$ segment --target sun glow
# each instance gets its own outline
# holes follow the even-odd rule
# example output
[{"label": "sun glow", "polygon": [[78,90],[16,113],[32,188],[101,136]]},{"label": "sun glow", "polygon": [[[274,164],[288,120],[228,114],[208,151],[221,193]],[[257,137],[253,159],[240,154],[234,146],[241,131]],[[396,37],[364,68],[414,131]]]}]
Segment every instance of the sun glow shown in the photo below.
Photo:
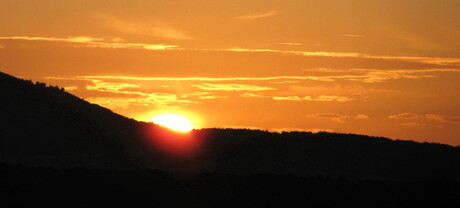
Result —
[{"label": "sun glow", "polygon": [[193,126],[189,119],[186,118],[182,116],[175,114],[162,114],[153,118],[152,121],[153,123],[166,127],[175,131],[184,132],[190,132],[193,128]]}]

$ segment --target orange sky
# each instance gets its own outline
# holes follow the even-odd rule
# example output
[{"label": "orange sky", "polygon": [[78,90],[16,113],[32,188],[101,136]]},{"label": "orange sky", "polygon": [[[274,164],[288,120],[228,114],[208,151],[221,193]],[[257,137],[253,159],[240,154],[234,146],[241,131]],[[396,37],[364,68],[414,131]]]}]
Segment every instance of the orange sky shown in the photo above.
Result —
[{"label": "orange sky", "polygon": [[363,134],[401,139],[444,143],[460,145],[460,12],[460,0],[394,0],[382,1],[360,0],[234,0],[230,1],[210,0],[127,1],[73,0],[0,0],[0,70],[13,75],[64,87],[68,91],[85,99],[105,106],[121,114],[141,120],[148,120],[159,112],[179,112],[200,120],[197,127],[224,127],[257,128],[275,131],[289,130],[328,131]]}]

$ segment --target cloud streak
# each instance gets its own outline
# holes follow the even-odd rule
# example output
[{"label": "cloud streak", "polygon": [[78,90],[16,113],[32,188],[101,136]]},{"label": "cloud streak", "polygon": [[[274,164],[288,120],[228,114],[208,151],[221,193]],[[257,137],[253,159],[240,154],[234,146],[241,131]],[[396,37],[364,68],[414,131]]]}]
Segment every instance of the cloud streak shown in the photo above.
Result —
[{"label": "cloud streak", "polygon": [[164,22],[156,20],[154,21],[143,20],[131,21],[112,16],[99,14],[97,15],[93,15],[96,19],[100,20],[106,27],[125,33],[142,35],[151,36],[168,39],[185,40],[190,40],[194,38],[184,32],[179,30]]},{"label": "cloud streak", "polygon": [[449,58],[427,57],[403,56],[383,56],[367,54],[362,53],[346,52],[337,52],[315,51],[317,52],[311,51],[298,51],[286,50],[264,49],[259,49],[237,48],[223,49],[227,51],[239,52],[243,52],[276,53],[285,54],[298,55],[312,57],[325,57],[348,58],[361,58],[366,59],[389,60],[407,61],[428,64],[433,64],[445,66],[460,66],[460,58]]},{"label": "cloud streak", "polygon": [[319,96],[306,96],[302,98],[298,96],[286,96],[284,97],[280,96],[276,96],[272,98],[275,100],[294,101],[308,101],[327,102],[334,102],[332,101],[339,102],[347,102],[353,100],[352,98],[343,96],[327,95],[321,95]]},{"label": "cloud streak", "polygon": [[[438,65],[444,67],[460,67],[460,58],[428,57],[404,56],[383,56],[360,53],[350,52],[305,51],[287,50],[265,49],[232,48],[231,48],[226,49],[183,49],[181,50],[198,51],[213,51],[220,52],[224,51],[246,53],[274,53],[288,55],[292,55],[312,57],[350,58],[367,59],[412,62],[414,63]],[[87,47],[112,48],[117,48],[155,50],[178,49],[180,47],[176,45],[164,44],[130,43],[126,42],[119,38],[108,39],[83,36],[69,37],[65,38],[47,37],[10,36],[12,37],[0,37],[0,40],[12,40],[35,41],[62,42],[77,43]],[[172,29],[170,30],[164,29],[164,34],[158,36],[167,36],[171,39],[189,39],[187,36],[175,35]],[[295,43],[285,43],[283,44],[298,45]],[[443,69],[447,71],[455,69]]]},{"label": "cloud streak", "polygon": [[402,120],[402,119],[405,120],[415,120],[421,118],[421,116],[417,114],[411,113],[402,113],[398,114],[394,114],[387,117],[391,119]]},{"label": "cloud streak", "polygon": [[[45,77],[49,79],[86,80],[100,79],[142,81],[197,81],[212,82],[235,81],[293,81],[297,80],[300,81],[306,80],[328,82],[332,82],[340,80],[352,81],[366,83],[381,83],[389,80],[408,79],[412,79],[433,78],[437,77],[436,73],[451,72],[460,72],[460,69],[443,69],[399,70],[385,70],[363,69],[347,70],[353,74],[334,75],[316,76],[279,76],[257,77],[144,77],[122,76],[85,76],[63,77]],[[214,84],[207,83],[203,85],[198,85],[194,87],[213,89]]]},{"label": "cloud streak", "polygon": [[450,115],[432,114],[429,114],[425,115],[428,119],[440,122],[447,123],[460,124],[460,116],[456,115]]},{"label": "cloud streak", "polygon": [[364,120],[369,119],[369,116],[362,114],[358,114],[354,116],[345,115],[334,113],[319,113],[315,114],[311,114],[306,116],[307,118],[322,119],[330,120],[336,122],[343,123],[347,122],[345,121],[351,119],[360,120]]},{"label": "cloud streak", "polygon": [[[126,83],[119,83],[107,82],[100,80],[91,80],[92,85],[88,85],[84,88],[89,91],[103,92],[114,94],[108,97],[92,96],[86,98],[87,101],[95,103],[112,109],[121,108],[125,109],[134,106],[144,106],[169,107],[173,107],[177,105],[195,103],[197,102],[189,100],[183,99],[179,99],[177,95],[169,93],[162,93],[158,92],[150,93],[140,92],[140,85],[136,84]],[[118,95],[127,95],[130,97],[123,97]]]},{"label": "cloud streak", "polygon": [[255,13],[247,14],[235,17],[237,19],[251,20],[255,19],[259,19],[266,18],[278,15],[280,14],[280,12],[275,10],[270,10],[272,11],[268,11],[260,13]]},{"label": "cloud streak", "polygon": [[73,37],[71,36],[66,38],[46,37],[38,37],[18,36],[12,36],[10,37],[0,37],[0,40],[17,40],[36,41],[41,41],[58,42],[62,42],[81,43],[88,43],[97,41],[101,41],[104,39],[91,37],[85,36],[79,36]]},{"label": "cloud streak", "polygon": [[343,102],[347,102],[353,100],[352,98],[343,96],[327,95],[321,95],[319,96],[314,97],[310,96],[306,96],[302,99],[304,100],[311,101],[330,102],[332,101]]},{"label": "cloud streak", "polygon": [[10,37],[0,37],[0,40],[10,40],[33,41],[59,42],[82,44],[80,45],[84,47],[99,48],[127,49],[134,49],[157,50],[164,50],[178,48],[178,45],[154,44],[133,43],[121,42],[123,40],[119,38],[107,39],[90,37],[86,36],[69,37],[65,38],[45,37],[38,37],[16,36]]},{"label": "cloud streak", "polygon": [[273,88],[253,85],[235,84],[220,84],[202,83],[204,84],[196,85],[191,85],[198,88],[202,90],[213,91],[262,91],[273,90]]},{"label": "cloud streak", "polygon": [[273,100],[289,101],[300,101],[303,100],[299,97],[297,96],[289,96],[283,97],[279,96],[275,96],[274,98],[273,96]]}]

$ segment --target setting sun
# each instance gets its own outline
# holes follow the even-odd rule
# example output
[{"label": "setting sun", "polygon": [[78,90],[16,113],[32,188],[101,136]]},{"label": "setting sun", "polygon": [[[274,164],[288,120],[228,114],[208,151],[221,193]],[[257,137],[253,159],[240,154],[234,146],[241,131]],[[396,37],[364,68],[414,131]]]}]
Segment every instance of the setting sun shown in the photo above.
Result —
[{"label": "setting sun", "polygon": [[168,128],[176,131],[183,132],[188,132],[192,130],[193,126],[189,119],[186,118],[182,116],[175,114],[162,114],[153,118],[152,121],[154,123]]}]

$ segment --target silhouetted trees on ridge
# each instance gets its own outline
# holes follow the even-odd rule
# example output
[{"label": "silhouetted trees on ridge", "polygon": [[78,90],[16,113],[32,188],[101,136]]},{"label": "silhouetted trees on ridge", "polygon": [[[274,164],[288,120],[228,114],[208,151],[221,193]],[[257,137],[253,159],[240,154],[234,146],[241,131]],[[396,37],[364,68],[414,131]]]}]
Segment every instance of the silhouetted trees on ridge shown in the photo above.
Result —
[{"label": "silhouetted trees on ridge", "polygon": [[81,167],[93,168],[138,169],[150,168],[164,170],[174,170],[178,168],[175,163],[191,163],[184,171],[231,173],[238,174],[290,174],[308,176],[322,175],[328,177],[342,177],[355,179],[404,180],[423,180],[434,179],[459,180],[460,170],[460,148],[444,144],[422,143],[361,135],[323,132],[271,132],[259,130],[231,129],[210,129],[194,130],[191,134],[199,143],[196,155],[191,156],[189,160],[183,161],[162,150],[160,139],[174,139],[175,135],[160,127],[151,123],[139,122],[114,113],[107,109],[91,103],[68,93],[56,86],[48,86],[44,83],[21,80],[4,73],[0,74],[2,123],[2,139],[0,139],[0,161],[19,164],[39,165],[64,168]]},{"label": "silhouetted trees on ridge", "polygon": [[[0,72],[0,167],[1,201],[7,205],[18,204],[26,206],[48,206],[54,204],[61,206],[134,206],[138,205],[167,206],[233,207],[242,205],[263,206],[300,206],[407,207],[426,206],[441,207],[455,204],[460,196],[458,187],[460,179],[460,146],[454,147],[449,145],[396,140],[381,137],[323,132],[273,132],[243,129],[208,129],[194,130],[187,135],[175,133],[151,123],[139,122],[114,113],[107,109],[91,103],[68,93],[56,86],[48,86],[44,83],[21,80]],[[197,140],[194,154],[177,155],[162,149],[168,142],[184,138]]]}]

